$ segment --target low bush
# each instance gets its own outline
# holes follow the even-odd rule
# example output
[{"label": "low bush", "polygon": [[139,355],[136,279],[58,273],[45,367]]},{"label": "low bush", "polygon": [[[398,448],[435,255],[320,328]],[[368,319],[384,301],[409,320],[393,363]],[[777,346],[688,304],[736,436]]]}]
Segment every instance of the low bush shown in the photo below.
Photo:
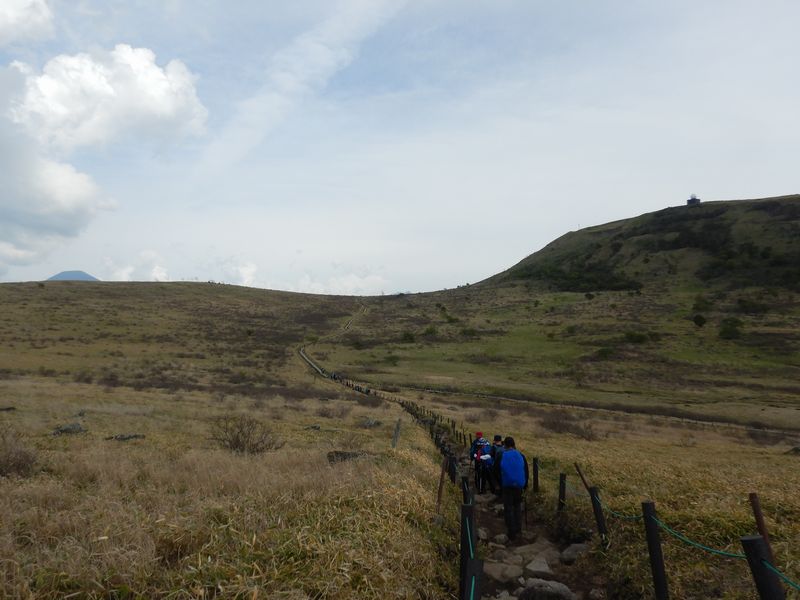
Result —
[{"label": "low bush", "polygon": [[550,413],[540,418],[540,425],[544,428],[555,433],[564,433],[571,434],[586,440],[591,441],[597,440],[598,436],[591,423],[584,423],[576,414],[563,410],[549,412]]},{"label": "low bush", "polygon": [[734,317],[730,317],[722,320],[720,324],[719,333],[719,337],[723,339],[737,339],[741,337],[742,333],[741,331],[742,321]]},{"label": "low bush", "polygon": [[336,418],[341,419],[346,417],[351,412],[352,408],[348,406],[338,406],[334,407],[330,406],[325,406],[318,408],[315,414],[320,417],[327,418]]},{"label": "low bush", "polygon": [[0,429],[0,476],[17,476],[26,477],[32,474],[36,461],[36,454],[25,446],[17,434],[9,426],[2,426]]},{"label": "low bush", "polygon": [[281,448],[285,443],[278,439],[264,423],[250,416],[244,415],[226,416],[217,418],[212,425],[212,439],[217,442],[224,448],[240,454],[257,454]]}]

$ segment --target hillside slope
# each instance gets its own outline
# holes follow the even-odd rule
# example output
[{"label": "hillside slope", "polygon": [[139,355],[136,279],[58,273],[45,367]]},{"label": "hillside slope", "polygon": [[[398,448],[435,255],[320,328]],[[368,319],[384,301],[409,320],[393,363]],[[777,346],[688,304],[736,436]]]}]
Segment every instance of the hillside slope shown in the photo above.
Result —
[{"label": "hillside slope", "polygon": [[713,202],[692,206],[672,207],[637,217],[568,233],[509,269],[487,280],[489,284],[513,280],[540,280],[564,291],[582,291],[636,289],[652,283],[662,284],[665,279],[697,284],[742,287],[753,285],[788,287],[797,290],[800,285],[800,195],[757,200]]},{"label": "hillside slope", "polygon": [[693,207],[677,207],[567,234],[508,270],[478,284],[430,294],[400,295],[366,301],[368,313],[356,319],[348,332],[316,348],[330,359],[330,367],[378,385],[435,389],[460,394],[487,394],[547,402],[613,407],[628,410],[800,427],[800,305],[797,292],[800,279],[800,196],[750,201],[715,202]]}]

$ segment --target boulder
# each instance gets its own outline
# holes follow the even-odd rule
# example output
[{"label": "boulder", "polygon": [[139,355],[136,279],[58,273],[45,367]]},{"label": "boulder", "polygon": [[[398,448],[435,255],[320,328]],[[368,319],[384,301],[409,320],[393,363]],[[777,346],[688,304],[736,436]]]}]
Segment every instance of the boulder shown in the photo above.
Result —
[{"label": "boulder", "polygon": [[525,566],[524,572],[526,576],[534,578],[549,579],[553,578],[553,573],[546,559],[540,555]]},{"label": "boulder", "polygon": [[589,544],[578,543],[576,544],[572,544],[563,551],[560,556],[561,562],[567,565],[571,565],[575,563],[578,558],[589,550]]},{"label": "boulder", "polygon": [[479,527],[477,529],[477,536],[478,540],[483,541],[487,541],[488,539],[488,532],[485,528]]},{"label": "boulder", "polygon": [[576,600],[576,596],[565,584],[554,581],[549,581],[541,579],[531,578],[526,581],[526,589],[518,596],[519,600]]},{"label": "boulder", "polygon": [[486,561],[483,568],[484,574],[495,581],[502,583],[507,583],[512,581],[519,577],[523,574],[523,568],[519,565],[512,565],[500,562]]},{"label": "boulder", "polygon": [[502,545],[506,545],[508,543],[509,539],[507,535],[502,533],[501,533],[494,536],[493,541],[498,544]]},{"label": "boulder", "polygon": [[525,562],[529,562],[535,558],[542,558],[550,564],[553,564],[559,561],[561,553],[556,545],[545,538],[541,538],[531,544],[517,547],[513,551],[523,557]]},{"label": "boulder", "polygon": [[81,433],[85,432],[86,430],[80,423],[76,422],[64,425],[58,427],[53,430],[53,435],[65,435]]},{"label": "boulder", "polygon": [[513,553],[506,549],[502,548],[495,551],[491,556],[491,560],[498,562],[502,562],[507,564],[522,565],[523,561],[522,557]]}]

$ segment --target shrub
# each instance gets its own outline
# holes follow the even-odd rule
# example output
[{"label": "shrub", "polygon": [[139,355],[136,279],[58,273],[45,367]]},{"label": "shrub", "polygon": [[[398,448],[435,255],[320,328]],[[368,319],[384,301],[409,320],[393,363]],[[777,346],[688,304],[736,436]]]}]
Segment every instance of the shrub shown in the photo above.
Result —
[{"label": "shrub", "polygon": [[737,339],[741,337],[742,333],[741,331],[742,321],[736,318],[730,317],[722,320],[720,324],[719,333],[719,337],[723,339]]},{"label": "shrub", "polygon": [[317,409],[316,414],[317,416],[325,418],[337,418],[341,419],[346,417],[351,411],[351,407],[345,406],[332,407],[330,406],[324,406]]},{"label": "shrub", "polygon": [[698,294],[695,298],[692,308],[693,311],[700,312],[712,310],[713,302],[701,294]]},{"label": "shrub", "polygon": [[648,341],[649,337],[646,333],[642,332],[634,331],[626,331],[624,337],[626,342],[631,343],[640,344]]},{"label": "shrub", "polygon": [[695,325],[698,327],[702,328],[708,320],[701,314],[696,314],[692,319]]},{"label": "shrub", "polygon": [[737,311],[741,313],[750,314],[764,314],[768,312],[769,308],[767,304],[748,298],[737,298]]},{"label": "shrub", "polygon": [[377,408],[382,406],[385,401],[381,398],[371,395],[356,395],[356,401],[359,405],[373,408]]},{"label": "shrub", "polygon": [[591,423],[584,423],[574,414],[564,410],[559,410],[551,412],[540,419],[540,423],[543,428],[558,433],[568,433],[589,441],[595,441],[598,437]]},{"label": "shrub", "polygon": [[423,335],[427,337],[431,337],[436,336],[438,332],[436,327],[434,325],[430,325],[423,331]]},{"label": "shrub", "polygon": [[274,436],[264,423],[252,417],[246,415],[232,416],[217,417],[212,426],[212,439],[217,442],[224,448],[240,454],[256,454],[281,448],[285,443]]},{"label": "shrub", "polygon": [[84,383],[89,384],[93,382],[93,373],[88,369],[82,369],[73,374],[73,380],[78,383]]},{"label": "shrub", "polygon": [[415,341],[415,335],[412,333],[407,331],[402,333],[400,340],[403,343],[414,343]]},{"label": "shrub", "polygon": [[16,475],[25,477],[32,474],[36,461],[36,457],[35,453],[24,446],[19,437],[9,426],[2,426],[0,429],[0,476],[5,476]]}]

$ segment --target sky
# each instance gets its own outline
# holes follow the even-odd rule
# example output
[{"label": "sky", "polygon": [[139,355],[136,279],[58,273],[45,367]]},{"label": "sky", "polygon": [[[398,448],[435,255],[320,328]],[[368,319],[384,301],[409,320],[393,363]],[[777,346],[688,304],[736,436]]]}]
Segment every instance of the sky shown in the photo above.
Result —
[{"label": "sky", "polygon": [[428,291],[476,282],[504,270],[566,232],[681,204],[693,193],[708,201],[800,193],[800,46],[796,43],[800,4],[795,1],[719,1],[358,0],[0,0],[0,281],[40,280],[64,270],[84,270],[105,281],[217,281],[256,287],[318,293],[365,294]]}]

